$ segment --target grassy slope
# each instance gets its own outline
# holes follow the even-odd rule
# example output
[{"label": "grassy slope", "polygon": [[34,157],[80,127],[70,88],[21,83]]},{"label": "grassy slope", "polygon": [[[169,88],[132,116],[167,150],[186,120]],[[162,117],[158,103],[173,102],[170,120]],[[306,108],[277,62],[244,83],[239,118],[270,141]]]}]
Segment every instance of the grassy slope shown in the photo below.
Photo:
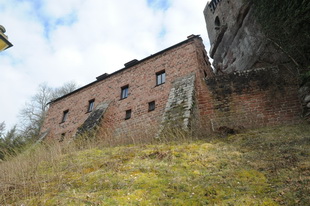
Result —
[{"label": "grassy slope", "polygon": [[5,204],[14,203],[18,205],[138,205],[278,205],[307,205],[310,200],[309,188],[310,166],[309,156],[310,146],[310,125],[296,125],[260,129],[226,137],[179,143],[164,143],[152,145],[146,145],[126,146],[110,148],[93,148],[80,151],[57,149],[61,152],[53,158],[41,157],[47,149],[40,151],[40,155],[28,154],[27,160],[34,158],[28,164],[36,162],[33,167],[18,171],[6,178],[1,170],[6,163],[0,164],[0,182],[0,187],[3,191],[0,195],[0,203]]}]

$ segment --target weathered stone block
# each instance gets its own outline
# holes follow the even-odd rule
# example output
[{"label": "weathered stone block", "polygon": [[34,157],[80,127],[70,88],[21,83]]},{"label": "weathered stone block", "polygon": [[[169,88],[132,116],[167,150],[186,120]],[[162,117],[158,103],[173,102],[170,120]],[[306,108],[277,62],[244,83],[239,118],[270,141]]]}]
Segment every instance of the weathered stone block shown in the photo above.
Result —
[{"label": "weathered stone block", "polygon": [[308,95],[306,95],[303,101],[306,103],[310,102],[310,94]]}]

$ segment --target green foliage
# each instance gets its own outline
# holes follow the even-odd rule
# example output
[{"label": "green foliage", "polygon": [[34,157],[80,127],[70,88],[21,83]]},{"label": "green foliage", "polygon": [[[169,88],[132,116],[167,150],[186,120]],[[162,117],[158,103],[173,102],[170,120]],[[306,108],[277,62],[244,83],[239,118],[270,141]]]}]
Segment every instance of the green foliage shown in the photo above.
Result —
[{"label": "green foliage", "polygon": [[310,0],[280,0],[282,1],[274,0],[249,0],[254,6],[255,14],[261,24],[264,31],[268,38],[278,45],[297,62],[302,69],[309,69],[310,61]]},{"label": "green foliage", "polygon": [[22,151],[26,144],[25,140],[17,133],[16,125],[13,128],[8,131],[5,135],[2,135],[2,139],[0,136],[0,161],[2,158],[2,160],[6,158],[4,157],[9,157],[17,154],[21,151]]}]

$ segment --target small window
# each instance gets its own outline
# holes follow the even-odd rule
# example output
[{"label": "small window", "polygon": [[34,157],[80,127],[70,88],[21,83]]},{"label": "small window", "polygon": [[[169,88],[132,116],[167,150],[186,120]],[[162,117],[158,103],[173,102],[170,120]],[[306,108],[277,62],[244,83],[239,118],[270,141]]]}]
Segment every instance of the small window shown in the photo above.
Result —
[{"label": "small window", "polygon": [[92,112],[94,108],[94,105],[95,99],[91,99],[93,100],[89,100],[89,103],[87,112]]},{"label": "small window", "polygon": [[206,71],[204,69],[203,73],[204,71],[204,77],[206,78],[208,76]]},{"label": "small window", "polygon": [[148,103],[149,105],[148,111],[152,111],[155,110],[155,101],[150,102]]},{"label": "small window", "polygon": [[161,72],[156,73],[156,85],[160,85],[165,83],[166,76],[165,71],[161,71]]},{"label": "small window", "polygon": [[124,99],[128,97],[129,86],[127,85],[121,88],[121,99]]},{"label": "small window", "polygon": [[64,112],[63,110],[63,115],[61,123],[65,122],[66,121],[68,116],[69,110],[65,110]]},{"label": "small window", "polygon": [[125,120],[127,120],[131,118],[131,112],[132,114],[131,108],[130,110],[126,110],[126,113]]}]

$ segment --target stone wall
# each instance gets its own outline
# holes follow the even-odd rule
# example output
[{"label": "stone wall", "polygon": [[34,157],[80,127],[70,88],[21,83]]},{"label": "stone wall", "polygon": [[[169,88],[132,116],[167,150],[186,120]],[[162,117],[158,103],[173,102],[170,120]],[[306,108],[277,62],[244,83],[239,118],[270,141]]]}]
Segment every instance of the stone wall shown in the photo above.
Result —
[{"label": "stone wall", "polygon": [[300,87],[299,92],[299,97],[300,97],[303,108],[303,110],[302,114],[305,119],[309,122],[310,122],[310,82],[308,79],[308,82],[304,82],[302,86]]},{"label": "stone wall", "polygon": [[220,127],[239,128],[253,128],[262,126],[283,124],[286,123],[295,123],[300,121],[301,109],[301,105],[298,98],[298,87],[297,80],[291,72],[283,68],[275,67],[271,68],[266,68],[250,70],[243,72],[237,72],[209,78],[206,79],[206,86],[200,90],[200,94],[198,97],[198,107],[200,111],[200,117],[208,131],[218,131]]},{"label": "stone wall", "polygon": [[170,129],[171,128],[180,128],[184,130],[188,129],[190,124],[190,120],[192,116],[195,94],[194,96],[195,86],[195,81],[196,75],[193,73],[189,75],[181,78],[174,81],[171,89],[169,95],[161,123],[161,129],[160,133],[166,128]]}]

